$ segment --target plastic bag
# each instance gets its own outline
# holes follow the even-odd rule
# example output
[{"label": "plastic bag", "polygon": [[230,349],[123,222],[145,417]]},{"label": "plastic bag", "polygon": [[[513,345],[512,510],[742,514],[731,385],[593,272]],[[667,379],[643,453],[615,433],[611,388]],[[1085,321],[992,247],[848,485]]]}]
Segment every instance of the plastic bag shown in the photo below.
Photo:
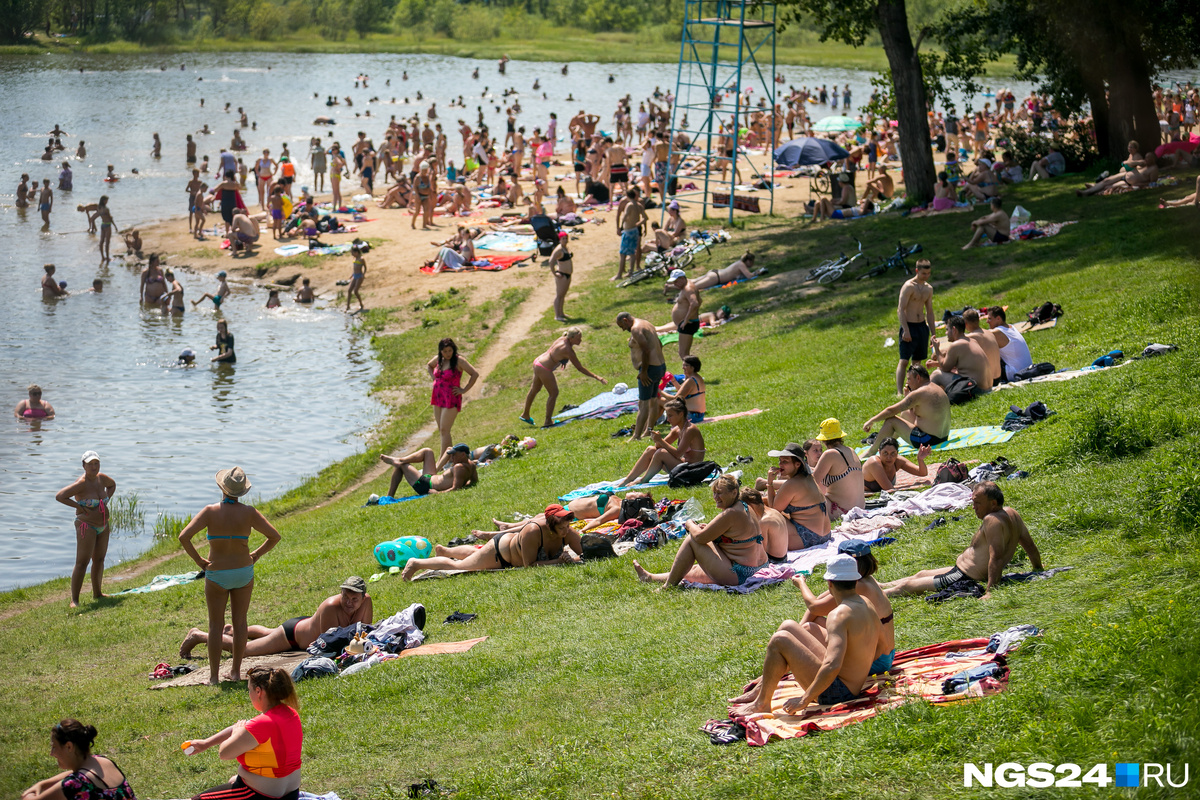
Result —
[{"label": "plastic bag", "polygon": [[688,499],[676,513],[672,516],[672,521],[677,522],[681,524],[687,521],[703,521],[705,516],[701,505],[697,499],[693,497]]},{"label": "plastic bag", "polygon": [[1014,209],[1010,217],[1010,224],[1013,226],[1024,224],[1031,220],[1031,213],[1021,205],[1017,205]]}]

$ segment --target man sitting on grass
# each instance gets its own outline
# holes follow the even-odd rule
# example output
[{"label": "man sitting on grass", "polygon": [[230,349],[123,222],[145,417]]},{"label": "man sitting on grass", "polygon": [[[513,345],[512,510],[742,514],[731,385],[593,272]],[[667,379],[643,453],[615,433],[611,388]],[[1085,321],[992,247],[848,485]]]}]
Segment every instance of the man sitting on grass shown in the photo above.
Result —
[{"label": "man sitting on grass", "polygon": [[949,570],[942,568],[921,571],[909,577],[883,584],[885,593],[889,596],[926,593],[943,589],[964,578],[987,584],[983,599],[989,599],[993,588],[1001,580],[1004,570],[1012,560],[1018,545],[1024,549],[1036,571],[1043,571],[1043,565],[1038,551],[1021,516],[1014,508],[1005,506],[1002,490],[993,482],[983,482],[975,488],[972,500],[974,512],[982,522],[967,548],[957,557],[955,566]]},{"label": "man sitting on grass", "polygon": [[982,241],[990,241],[996,244],[1001,244],[1008,241],[1011,230],[1011,223],[1009,215],[1002,208],[1002,199],[997,196],[990,199],[990,213],[971,222],[973,233],[971,240],[961,249],[966,250],[980,245]]},{"label": "man sitting on grass", "polygon": [[875,454],[884,440],[890,437],[907,439],[915,449],[925,445],[933,446],[945,442],[948,438],[951,424],[949,399],[943,389],[932,382],[926,368],[918,363],[908,367],[905,397],[878,413],[863,425],[864,432],[869,433],[874,424],[882,420],[883,424],[864,458]]},{"label": "man sitting on grass", "polygon": [[826,636],[824,642],[815,637],[798,638],[781,630],[769,639],[761,680],[754,689],[729,701],[734,705],[731,714],[741,716],[771,713],[774,693],[784,675],[790,671],[805,690],[801,697],[787,699],[781,710],[786,714],[803,716],[808,706],[814,702],[826,706],[849,702],[861,696],[875,658],[882,625],[878,614],[856,591],[861,576],[855,557],[839,554],[829,561],[824,575],[829,592],[836,604],[826,615]]},{"label": "man sitting on grass", "polygon": [[[448,449],[435,464],[433,452],[430,448],[424,448],[407,455],[396,457],[381,455],[380,460],[394,468],[388,495],[393,498],[402,478],[410,484],[417,495],[423,495],[453,491],[475,485],[478,481],[476,462],[471,460],[471,450],[467,444],[458,444]],[[417,469],[413,464],[421,464],[421,470]]]},{"label": "man sitting on grass", "polygon": [[[373,604],[362,577],[352,576],[342,583],[340,594],[326,598],[311,616],[291,618],[275,628],[253,625],[249,626],[245,655],[252,656],[304,651],[317,637],[330,628],[348,626],[359,622],[370,624],[373,618]],[[208,643],[208,633],[193,627],[184,639],[179,651],[181,658],[191,658],[192,648]],[[227,625],[223,631],[222,646],[225,651],[232,652],[232,625]]]},{"label": "man sitting on grass", "polygon": [[977,396],[988,392],[992,389],[993,378],[988,356],[979,343],[966,335],[966,324],[963,317],[956,315],[947,320],[947,337],[949,344],[943,347],[936,338],[933,342],[934,357],[928,364],[936,369],[931,376],[932,383],[948,390],[958,375],[965,376],[975,383],[973,394]]}]

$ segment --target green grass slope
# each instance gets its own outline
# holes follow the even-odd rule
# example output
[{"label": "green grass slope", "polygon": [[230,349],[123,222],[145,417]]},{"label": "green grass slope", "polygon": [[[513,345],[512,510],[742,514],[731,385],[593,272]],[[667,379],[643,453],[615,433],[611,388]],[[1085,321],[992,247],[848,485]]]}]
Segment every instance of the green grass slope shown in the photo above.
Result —
[{"label": "green grass slope", "polygon": [[[1180,353],[1068,382],[1000,392],[955,410],[955,426],[998,424],[1010,405],[1044,400],[1057,414],[1001,446],[956,452],[961,459],[1007,455],[1032,477],[1003,484],[1009,502],[1023,513],[1048,565],[1076,568],[1047,582],[998,590],[990,602],[962,601],[934,607],[917,598],[895,603],[898,645],[907,648],[1034,623],[1046,633],[1013,656],[1010,691],[979,702],[939,709],[917,703],[836,732],[760,748],[711,746],[697,730],[760,667],[764,644],[781,620],[803,613],[799,594],[786,584],[745,597],[695,592],[656,592],[635,580],[629,557],[584,566],[519,570],[408,585],[390,576],[370,586],[378,614],[421,602],[428,607],[430,641],[491,637],[466,655],[407,659],[353,677],[301,683],[305,737],[305,789],[356,798],[403,797],[407,783],[428,776],[468,797],[694,797],[951,798],[961,795],[963,762],[1183,762],[1196,754],[1198,693],[1192,671],[1200,650],[1193,609],[1199,572],[1200,442],[1197,401],[1200,291],[1194,210],[1156,211],[1149,192],[1077,201],[1064,183],[1035,183],[1010,192],[1038,218],[1081,221],[1054,238],[962,253],[969,215],[910,220],[894,216],[822,227],[781,219],[753,218],[710,261],[723,265],[749,247],[786,279],[861,239],[876,256],[917,240],[934,263],[935,309],[1004,302],[1016,316],[1050,298],[1068,310],[1056,328],[1029,336],[1035,360],[1077,367],[1117,346],[1132,355],[1151,341],[1177,343]],[[185,759],[177,745],[253,713],[240,686],[147,691],[146,673],[160,660],[172,661],[184,631],[205,618],[202,590],[198,585],[67,609],[57,602],[20,613],[0,626],[0,753],[0,792],[10,796],[55,770],[45,741],[54,720],[73,715],[101,729],[97,747],[122,765],[140,797],[185,797],[224,780],[232,772],[211,753]],[[711,458],[753,455],[749,476],[765,475],[768,448],[811,436],[829,415],[852,430],[891,400],[896,351],[882,344],[894,332],[898,274],[807,294],[796,280],[766,291],[760,282],[704,293],[704,307],[758,308],[697,343],[713,415],[759,406],[767,413],[704,427]],[[639,448],[608,436],[629,418],[535,432],[540,446],[523,458],[486,467],[477,489],[384,508],[362,508],[367,494],[387,488],[382,478],[321,509],[291,514],[353,482],[379,450],[331,467],[299,490],[263,507],[278,520],[284,542],[259,565],[251,621],[271,624],[309,611],[348,574],[374,573],[372,546],[403,533],[444,541],[514,510],[533,511],[565,490],[626,471]],[[439,337],[454,334],[473,358],[524,295],[520,289],[484,310],[444,297],[425,309],[375,313],[369,320],[384,367],[378,388],[409,399],[379,437],[389,447],[427,422],[424,362]],[[582,361],[612,381],[634,379],[615,313],[625,309],[660,323],[669,315],[655,285],[616,291],[603,273],[581,287],[567,309],[585,328]],[[493,393],[466,406],[455,435],[476,445],[516,431],[531,360],[560,329],[547,314],[489,378]],[[976,525],[969,512],[930,533],[912,519],[879,554],[883,581],[953,561]],[[598,386],[575,373],[562,380],[560,403],[584,401]],[[63,581],[0,596],[0,609],[17,607],[63,588]],[[642,555],[651,569],[666,569],[675,545]],[[469,627],[439,624],[456,609],[480,614]],[[182,572],[191,564],[181,555],[157,571]],[[714,511],[707,489],[690,493]],[[549,279],[529,269],[522,282]]]}]

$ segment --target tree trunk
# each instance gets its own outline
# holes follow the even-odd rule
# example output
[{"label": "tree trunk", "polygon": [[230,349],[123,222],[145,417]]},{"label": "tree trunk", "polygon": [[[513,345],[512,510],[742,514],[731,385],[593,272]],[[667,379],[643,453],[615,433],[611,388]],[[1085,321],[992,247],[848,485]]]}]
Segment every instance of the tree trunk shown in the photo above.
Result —
[{"label": "tree trunk", "polygon": [[[1098,60],[1092,59],[1081,62],[1081,77],[1092,112],[1093,125],[1098,153],[1102,156],[1108,156],[1112,148],[1112,144],[1109,127],[1110,113],[1106,87],[1103,74],[1103,64]],[[1120,142],[1117,146],[1124,149],[1124,142]]]},{"label": "tree trunk", "polygon": [[1141,43],[1140,31],[1131,31],[1118,38],[1111,58],[1105,59],[1109,86],[1109,142],[1108,155],[1122,160],[1127,157],[1126,147],[1129,141],[1137,140],[1143,153],[1151,152],[1161,143],[1161,130],[1153,99],[1150,70]]},{"label": "tree trunk", "polygon": [[926,110],[926,95],[921,65],[908,28],[905,0],[880,0],[876,7],[877,24],[892,73],[895,102],[899,127],[899,147],[902,159],[902,173],[909,205],[929,203],[933,198],[936,177]]}]

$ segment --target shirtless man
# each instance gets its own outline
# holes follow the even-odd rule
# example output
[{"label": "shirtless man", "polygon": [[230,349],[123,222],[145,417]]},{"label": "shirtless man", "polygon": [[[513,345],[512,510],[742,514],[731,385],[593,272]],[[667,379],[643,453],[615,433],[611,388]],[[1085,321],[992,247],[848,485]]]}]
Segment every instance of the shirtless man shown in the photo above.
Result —
[{"label": "shirtless man", "polygon": [[864,192],[864,199],[875,201],[885,201],[891,199],[894,193],[894,181],[888,173],[886,164],[879,164],[879,176],[868,182],[865,187]]},{"label": "shirtless man", "polygon": [[[396,457],[381,455],[381,461],[394,467],[388,496],[393,498],[402,478],[408,481],[417,495],[443,493],[469,487],[478,483],[477,463],[472,461],[470,448],[464,444],[458,444],[446,450],[440,459],[435,462],[434,452],[429,448],[423,448],[405,456]],[[420,464],[423,469],[419,470],[413,464]]]},{"label": "shirtless man", "polygon": [[980,318],[978,310],[969,308],[964,310],[962,315],[965,325],[966,336],[980,346],[988,360],[988,371],[994,385],[1001,378],[1002,365],[999,346],[995,337],[992,332],[983,330],[980,325]]},{"label": "shirtless man", "polygon": [[188,194],[189,218],[189,232],[198,237],[202,233],[196,219],[204,216],[199,212],[199,200],[207,189],[207,185],[201,180],[199,169],[192,169],[192,178],[186,185],[185,190]]},{"label": "shirtless man", "polygon": [[903,396],[904,381],[910,362],[920,364],[928,358],[930,333],[935,329],[932,299],[933,291],[928,282],[931,275],[931,262],[925,258],[916,263],[915,276],[904,283],[900,292],[898,305],[899,333],[899,361],[896,372],[897,395]]},{"label": "shirtless man", "polygon": [[647,435],[659,417],[658,388],[666,372],[666,367],[661,344],[654,326],[648,321],[634,317],[628,312],[620,312],[616,318],[617,327],[630,333],[629,342],[631,361],[638,374],[638,411],[632,438],[637,441]]},{"label": "shirtless man", "polygon": [[[373,617],[373,604],[363,577],[351,576],[342,583],[340,594],[331,596],[323,600],[311,616],[290,618],[276,628],[254,625],[248,627],[248,640],[245,647],[245,656],[256,656],[290,652],[303,652],[327,629],[345,627],[358,623],[371,624]],[[180,645],[180,658],[189,659],[194,647],[208,643],[208,633],[193,627]],[[232,653],[232,625],[227,625],[223,631],[222,648]]]},{"label": "shirtless man", "polygon": [[801,697],[788,699],[782,706],[783,714],[804,716],[808,706],[814,702],[824,706],[848,702],[860,697],[865,686],[875,657],[881,625],[879,616],[856,591],[861,576],[855,558],[848,555],[837,555],[829,561],[824,575],[830,594],[837,604],[827,614],[825,642],[810,634],[799,638],[787,631],[778,631],[769,641],[760,684],[751,691],[731,700],[733,715],[770,714],[775,691],[784,675],[790,671],[805,690]]},{"label": "shirtless man", "polygon": [[186,134],[186,162],[189,166],[195,164],[197,160],[196,153],[196,144],[193,139],[192,134]]},{"label": "shirtless man", "polygon": [[615,197],[617,183],[621,184],[627,188],[629,184],[629,167],[627,161],[627,152],[621,144],[615,144],[610,140],[605,140],[609,146],[606,152],[604,168],[601,174],[609,185],[610,191]]},{"label": "shirtless man", "polygon": [[616,229],[620,239],[619,252],[619,270],[612,280],[620,280],[625,274],[626,257],[630,257],[630,273],[636,272],[640,268],[641,256],[640,246],[641,230],[647,218],[639,196],[638,187],[630,187],[618,207]]},{"label": "shirtless man", "polygon": [[250,247],[256,243],[260,236],[260,227],[258,221],[245,213],[238,212],[234,215],[231,225],[232,231],[230,251],[231,257],[235,257],[239,251],[249,253]]},{"label": "shirtless man", "polygon": [[939,386],[932,383],[925,367],[914,363],[907,371],[907,394],[898,402],[886,408],[864,423],[863,431],[868,434],[876,422],[883,421],[881,429],[867,452],[863,455],[864,459],[875,454],[884,440],[890,437],[906,439],[915,449],[927,444],[931,446],[947,441],[951,423],[950,403],[945,391]]},{"label": "shirtless man", "polygon": [[934,359],[930,363],[935,364],[936,368],[931,377],[932,382],[945,388],[952,383],[956,374],[967,377],[975,383],[974,395],[978,396],[991,391],[994,379],[987,355],[980,344],[966,335],[964,318],[960,316],[954,316],[947,321],[947,337],[949,344],[943,349],[937,338],[933,340]]},{"label": "shirtless man", "polygon": [[45,264],[44,267],[45,274],[41,281],[42,294],[43,300],[50,300],[69,295],[66,289],[60,286],[58,282],[53,277],[56,270],[55,264]]},{"label": "shirtless man", "polygon": [[677,269],[672,272],[666,285],[668,293],[672,288],[678,292],[672,311],[672,319],[679,335],[678,349],[681,360],[689,355],[693,338],[700,328],[700,312],[701,300],[699,291],[683,270]]},{"label": "shirtless man", "polygon": [[983,240],[989,240],[994,243],[999,244],[1009,241],[1009,236],[1011,229],[1010,215],[1002,209],[1002,200],[999,196],[990,198],[990,213],[971,222],[973,233],[971,240],[962,247],[964,251],[980,245]]},{"label": "shirtless man", "polygon": [[50,222],[49,217],[53,204],[53,192],[50,187],[50,183],[49,179],[43,179],[42,186],[39,196],[39,203],[38,207],[45,226],[48,227]]},{"label": "shirtless man", "polygon": [[724,285],[738,279],[749,280],[765,273],[766,269],[753,270],[756,257],[752,252],[747,251],[741,258],[725,268],[713,269],[693,280],[692,282],[696,289],[706,289]]},{"label": "shirtless man", "polygon": [[948,570],[943,568],[924,570],[909,577],[883,584],[885,592],[889,597],[938,591],[963,578],[968,578],[987,585],[982,600],[990,599],[992,589],[1001,581],[1003,571],[1012,560],[1018,545],[1024,549],[1034,569],[1041,572],[1044,568],[1039,553],[1020,514],[1014,508],[1004,506],[1004,497],[1001,489],[993,482],[983,482],[974,489],[972,500],[974,513],[982,522],[968,546],[957,558],[955,566]]}]

